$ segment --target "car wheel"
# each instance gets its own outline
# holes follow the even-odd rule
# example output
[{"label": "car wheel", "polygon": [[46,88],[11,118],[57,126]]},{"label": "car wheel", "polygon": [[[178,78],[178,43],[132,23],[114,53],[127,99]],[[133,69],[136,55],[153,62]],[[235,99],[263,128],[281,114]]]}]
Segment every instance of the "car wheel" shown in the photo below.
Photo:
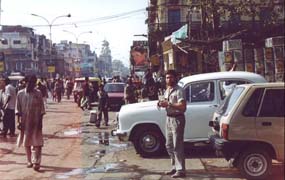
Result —
[{"label": "car wheel", "polygon": [[149,128],[145,128],[137,129],[137,131],[134,136],[133,141],[135,147],[137,151],[141,156],[145,157],[149,157],[157,155],[161,153],[165,148],[164,141],[162,135],[158,129],[156,128],[150,127],[152,128],[147,127]]},{"label": "car wheel", "polygon": [[244,152],[240,155],[238,168],[239,168],[243,176],[244,176],[248,179],[264,179],[268,176],[271,171],[272,165],[272,160],[267,151],[261,148],[253,148],[255,149],[250,149]]}]

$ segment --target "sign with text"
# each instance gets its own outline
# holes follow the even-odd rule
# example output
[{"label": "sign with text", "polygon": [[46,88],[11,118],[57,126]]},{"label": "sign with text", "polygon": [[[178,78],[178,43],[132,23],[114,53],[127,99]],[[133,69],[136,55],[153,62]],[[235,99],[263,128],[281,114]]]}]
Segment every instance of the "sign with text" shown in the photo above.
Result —
[{"label": "sign with text", "polygon": [[55,71],[55,66],[48,66],[48,72],[50,73],[54,73]]}]

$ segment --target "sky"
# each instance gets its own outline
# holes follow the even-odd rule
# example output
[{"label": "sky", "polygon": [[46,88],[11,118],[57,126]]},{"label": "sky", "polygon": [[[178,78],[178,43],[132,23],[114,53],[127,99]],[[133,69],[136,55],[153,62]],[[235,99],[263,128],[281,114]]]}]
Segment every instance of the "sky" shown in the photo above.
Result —
[{"label": "sky", "polygon": [[[127,66],[129,66],[129,52],[133,40],[148,40],[141,36],[134,36],[134,35],[147,33],[147,25],[144,23],[147,17],[146,8],[148,4],[148,0],[0,0],[1,4],[1,25],[20,25],[34,28],[33,29],[36,34],[44,34],[49,40],[49,31],[48,22],[39,17],[33,16],[30,14],[37,14],[47,19],[50,24],[57,17],[63,15],[71,14],[71,18],[62,17],[55,20],[52,24],[52,39],[53,43],[58,43],[62,40],[67,40],[76,43],[76,37],[78,37],[78,43],[83,43],[90,44],[91,50],[96,52],[98,56],[100,55],[102,40],[107,40],[110,44],[112,58],[121,60]],[[91,31],[93,33],[84,33]],[[69,31],[70,33],[63,31]]]}]

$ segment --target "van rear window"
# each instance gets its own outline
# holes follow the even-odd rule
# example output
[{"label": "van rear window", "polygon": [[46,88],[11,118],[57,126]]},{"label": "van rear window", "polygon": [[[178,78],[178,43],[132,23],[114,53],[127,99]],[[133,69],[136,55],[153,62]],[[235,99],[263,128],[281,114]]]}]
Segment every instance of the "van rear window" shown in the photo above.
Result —
[{"label": "van rear window", "polygon": [[246,105],[243,110],[243,115],[247,117],[256,117],[257,115],[258,110],[262,96],[264,90],[263,88],[259,88],[255,90],[247,102]]}]

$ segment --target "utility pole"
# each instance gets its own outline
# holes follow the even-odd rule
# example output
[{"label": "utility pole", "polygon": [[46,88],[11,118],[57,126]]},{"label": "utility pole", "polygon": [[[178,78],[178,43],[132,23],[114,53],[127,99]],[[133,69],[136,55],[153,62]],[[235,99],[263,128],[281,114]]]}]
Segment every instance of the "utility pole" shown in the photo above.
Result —
[{"label": "utility pole", "polygon": [[2,25],[1,22],[1,15],[2,11],[1,0],[0,1],[0,27]]}]

